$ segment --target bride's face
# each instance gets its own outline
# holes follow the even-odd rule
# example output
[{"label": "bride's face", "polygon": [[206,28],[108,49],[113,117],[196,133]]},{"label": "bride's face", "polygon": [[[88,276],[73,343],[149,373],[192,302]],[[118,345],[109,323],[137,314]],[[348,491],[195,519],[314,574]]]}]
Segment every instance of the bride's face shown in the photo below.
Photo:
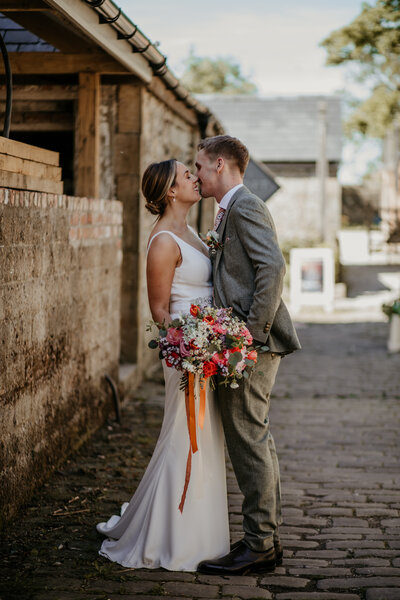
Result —
[{"label": "bride's face", "polygon": [[182,202],[197,203],[201,197],[199,191],[199,187],[197,179],[183,163],[177,162],[177,168],[175,184],[171,189],[175,194],[176,199]]}]

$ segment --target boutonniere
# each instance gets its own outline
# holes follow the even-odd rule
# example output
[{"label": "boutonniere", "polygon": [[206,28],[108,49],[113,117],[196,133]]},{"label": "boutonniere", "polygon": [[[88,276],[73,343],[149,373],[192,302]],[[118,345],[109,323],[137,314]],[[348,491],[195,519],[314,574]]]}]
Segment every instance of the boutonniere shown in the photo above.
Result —
[{"label": "boutonniere", "polygon": [[200,234],[200,237],[204,243],[208,246],[211,252],[211,253],[215,254],[218,250],[223,248],[223,243],[219,241],[219,235],[217,231],[213,230],[209,230],[206,235]]}]

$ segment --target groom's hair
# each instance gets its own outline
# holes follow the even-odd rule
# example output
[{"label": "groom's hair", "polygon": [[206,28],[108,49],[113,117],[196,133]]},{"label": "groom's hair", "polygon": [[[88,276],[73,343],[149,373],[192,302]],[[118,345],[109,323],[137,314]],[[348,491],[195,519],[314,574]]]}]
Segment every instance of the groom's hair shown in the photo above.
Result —
[{"label": "groom's hair", "polygon": [[249,161],[249,152],[245,145],[237,138],[226,135],[219,135],[202,139],[198,145],[198,150],[204,150],[209,157],[215,159],[220,156],[226,159],[234,161],[243,176]]}]

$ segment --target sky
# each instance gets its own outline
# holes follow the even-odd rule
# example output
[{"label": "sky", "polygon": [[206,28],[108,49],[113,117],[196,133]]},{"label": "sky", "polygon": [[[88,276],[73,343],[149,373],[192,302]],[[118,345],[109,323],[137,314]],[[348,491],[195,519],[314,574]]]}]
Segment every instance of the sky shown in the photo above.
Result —
[{"label": "sky", "polygon": [[[184,61],[192,48],[197,56],[230,57],[240,64],[243,74],[256,84],[260,96],[323,94],[334,94],[344,89],[359,93],[363,91],[351,84],[349,69],[345,67],[325,67],[326,51],[318,45],[332,31],[349,23],[361,12],[362,0],[234,0],[201,0],[191,3],[180,0],[150,0],[146,2],[134,0],[115,0],[125,13],[153,43],[159,42],[159,49],[167,58],[168,67],[179,77],[182,73]],[[344,148],[345,163],[339,176],[344,183],[356,182],[365,170],[368,161],[376,157],[378,149],[375,143],[369,143],[355,149],[346,144]]]}]

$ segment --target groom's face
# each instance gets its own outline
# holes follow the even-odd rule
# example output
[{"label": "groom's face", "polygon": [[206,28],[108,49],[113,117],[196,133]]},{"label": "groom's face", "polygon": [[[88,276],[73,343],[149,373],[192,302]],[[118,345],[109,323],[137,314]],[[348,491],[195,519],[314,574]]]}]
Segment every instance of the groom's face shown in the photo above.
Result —
[{"label": "groom's face", "polygon": [[217,182],[217,159],[210,158],[202,148],[198,153],[195,164],[196,168],[196,174],[200,186],[200,190],[202,197],[210,197],[215,195],[215,190]]}]

